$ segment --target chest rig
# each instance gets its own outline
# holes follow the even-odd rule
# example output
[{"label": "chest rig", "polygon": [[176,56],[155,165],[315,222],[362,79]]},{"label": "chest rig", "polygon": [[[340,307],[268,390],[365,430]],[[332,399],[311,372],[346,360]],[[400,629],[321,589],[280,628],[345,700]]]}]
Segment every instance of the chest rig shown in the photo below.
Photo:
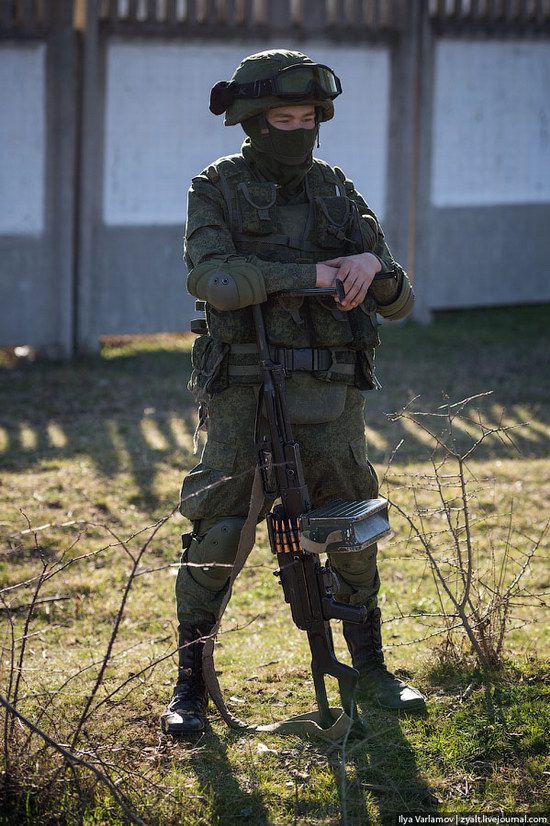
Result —
[{"label": "chest rig", "polygon": [[[360,216],[355,201],[350,197],[353,187],[340,170],[316,159],[305,178],[304,194],[296,201],[285,200],[274,182],[258,181],[241,155],[233,155],[208,168],[205,174],[223,196],[225,218],[238,254],[255,257],[267,263],[311,264],[372,249],[377,239],[376,229]],[[297,351],[308,348],[327,351],[327,364],[313,361],[308,369],[316,378],[357,384],[364,388],[376,386],[373,369],[374,349],[379,343],[375,301],[368,295],[362,306],[346,313],[338,309],[332,297],[297,298],[271,296],[263,307],[268,342],[277,349]],[[258,380],[253,369],[257,361],[251,307],[225,313],[206,305],[208,331],[213,338],[230,344],[229,369],[232,381],[244,383]],[[359,380],[355,367],[359,352],[361,365]],[[292,352],[286,359],[297,357]]]}]

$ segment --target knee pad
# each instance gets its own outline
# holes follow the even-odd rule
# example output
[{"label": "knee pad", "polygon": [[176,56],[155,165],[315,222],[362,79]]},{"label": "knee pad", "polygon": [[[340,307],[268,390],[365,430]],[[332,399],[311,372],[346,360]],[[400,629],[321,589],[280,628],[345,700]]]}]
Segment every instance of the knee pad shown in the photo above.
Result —
[{"label": "knee pad", "polygon": [[198,532],[193,534],[186,555],[189,566],[188,570],[194,580],[208,590],[216,592],[223,588],[229,578],[238,547],[241,531],[246,519],[242,517],[226,517],[210,524],[205,520],[198,524]]},{"label": "knee pad", "polygon": [[329,555],[334,578],[334,592],[336,599],[350,604],[365,605],[370,608],[376,606],[376,598],[380,585],[380,581],[377,566],[377,545],[373,544],[363,551],[355,553],[339,553]]}]

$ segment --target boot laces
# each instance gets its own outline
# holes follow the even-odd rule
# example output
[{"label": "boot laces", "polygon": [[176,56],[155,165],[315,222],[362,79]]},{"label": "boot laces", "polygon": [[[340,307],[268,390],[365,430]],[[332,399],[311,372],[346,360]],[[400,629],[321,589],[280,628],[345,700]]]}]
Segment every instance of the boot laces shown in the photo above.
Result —
[{"label": "boot laces", "polygon": [[[196,712],[202,712],[205,702],[205,686],[202,677],[192,671],[192,669],[185,669],[175,686],[173,696],[170,705],[172,709],[182,710]],[[183,675],[184,679],[180,679]]]}]

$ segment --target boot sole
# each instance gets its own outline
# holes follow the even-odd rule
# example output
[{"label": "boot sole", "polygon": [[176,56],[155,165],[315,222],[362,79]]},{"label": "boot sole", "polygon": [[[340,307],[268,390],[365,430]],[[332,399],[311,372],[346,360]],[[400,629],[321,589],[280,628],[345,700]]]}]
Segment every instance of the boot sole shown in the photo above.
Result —
[{"label": "boot sole", "polygon": [[204,732],[206,726],[205,723],[193,726],[188,726],[182,723],[170,723],[166,718],[162,717],[160,719],[161,729],[163,733],[168,735],[187,734],[195,734]]}]

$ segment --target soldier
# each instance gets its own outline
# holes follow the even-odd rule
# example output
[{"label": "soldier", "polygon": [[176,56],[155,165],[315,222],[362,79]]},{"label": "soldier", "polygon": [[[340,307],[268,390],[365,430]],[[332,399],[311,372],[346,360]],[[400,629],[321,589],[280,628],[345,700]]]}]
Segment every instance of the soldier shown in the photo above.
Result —
[{"label": "soldier", "polygon": [[[201,666],[202,641],[215,624],[249,506],[256,454],[253,437],[260,377],[251,305],[262,302],[272,357],[283,362],[287,373],[286,389],[294,435],[300,447],[306,481],[314,509],[335,499],[363,500],[378,496],[376,473],[367,458],[363,391],[379,386],[374,374],[374,349],[379,343],[376,312],[388,319],[401,319],[411,311],[414,296],[406,273],[392,257],[377,218],[343,172],[312,156],[321,123],[334,117],[333,101],[341,92],[341,83],[332,70],[299,52],[274,49],[244,58],[229,82],[218,82],[211,91],[210,110],[225,115],[226,126],[240,123],[247,136],[239,154],[221,158],[193,179],[189,192],[185,246],[189,293],[206,302],[207,332],[194,341],[190,388],[199,402],[199,426],[209,431],[200,463],[183,480],[181,511],[193,524],[193,532],[182,537],[184,549],[176,585],[180,653],[178,677],[171,702],[162,717],[163,731],[174,734],[204,730],[206,698]],[[421,693],[397,679],[384,665],[377,594],[380,586],[374,545],[361,553],[334,555],[335,599],[369,609],[365,625],[342,623],[353,665],[360,671],[360,690],[378,704],[395,710],[421,710],[426,707]],[[290,288],[330,287],[338,277],[344,284],[345,298],[340,304],[334,297],[292,298],[275,295]],[[372,282],[382,268],[395,276]]]}]

